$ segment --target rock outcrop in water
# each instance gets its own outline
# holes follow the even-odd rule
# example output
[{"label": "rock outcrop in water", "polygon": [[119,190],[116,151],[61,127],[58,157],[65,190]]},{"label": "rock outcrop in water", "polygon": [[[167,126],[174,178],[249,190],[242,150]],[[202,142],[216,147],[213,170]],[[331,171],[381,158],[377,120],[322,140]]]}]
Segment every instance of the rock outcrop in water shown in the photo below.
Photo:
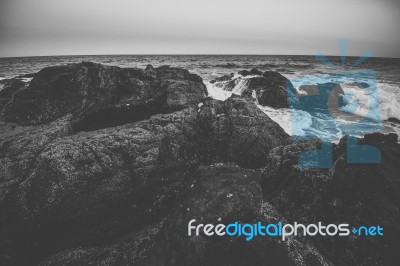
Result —
[{"label": "rock outcrop in water", "polygon": [[220,77],[214,79],[209,82],[212,83],[212,84],[218,82],[224,81],[228,81],[232,79],[234,77],[234,73],[229,74],[225,75],[224,75]]},{"label": "rock outcrop in water", "polygon": [[[0,265],[365,265],[369,264],[384,265],[400,260],[397,250],[400,234],[399,166],[400,148],[395,135],[372,134],[359,141],[379,147],[382,154],[382,163],[377,165],[350,165],[346,163],[346,143],[344,139],[334,148],[334,167],[330,169],[302,169],[297,164],[298,154],[304,150],[318,148],[318,141],[294,143],[278,124],[265,115],[244,92],[244,97],[234,95],[225,101],[209,99],[201,78],[182,69],[166,67],[139,69],[126,69],[90,63],[83,63],[45,69],[36,74],[28,87],[16,87],[9,93],[0,124]],[[193,218],[199,223],[261,222],[270,223],[348,223],[354,226],[379,224],[385,228],[385,236],[381,238],[349,237],[291,237],[286,241],[271,237],[256,237],[249,242],[243,237],[227,237],[187,236],[187,224]],[[268,103],[268,93],[283,103],[280,87],[284,79],[276,73],[265,72],[262,77],[248,78],[258,97]]]},{"label": "rock outcrop in water", "polygon": [[266,71],[259,77],[252,78],[248,85],[248,89],[244,93],[245,96],[250,96],[252,91],[255,91],[258,103],[264,106],[269,106],[275,108],[285,108],[290,107],[289,100],[296,100],[296,91],[295,89],[289,80],[279,73],[274,71]]},{"label": "rock outcrop in water", "polygon": [[239,71],[238,74],[243,75],[241,76],[257,75],[261,75],[264,73],[256,69],[251,69],[250,71],[246,70]]},{"label": "rock outcrop in water", "polygon": [[297,97],[297,93],[291,82],[286,77],[275,71],[268,71],[262,72],[256,69],[252,69],[251,71],[244,70],[237,73],[243,76],[233,79],[233,76],[229,76],[227,75],[219,78],[212,81],[215,85],[224,89],[225,90],[237,93],[246,98],[251,99],[255,98],[260,105],[276,108],[287,108],[291,106],[299,106]]}]

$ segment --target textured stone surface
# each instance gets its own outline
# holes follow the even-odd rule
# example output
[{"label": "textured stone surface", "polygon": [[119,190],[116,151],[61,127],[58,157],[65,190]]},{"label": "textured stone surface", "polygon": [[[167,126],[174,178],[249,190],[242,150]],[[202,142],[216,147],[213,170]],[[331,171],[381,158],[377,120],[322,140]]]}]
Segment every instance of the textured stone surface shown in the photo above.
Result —
[{"label": "textured stone surface", "polygon": [[199,76],[190,73],[186,70],[164,66],[155,69],[149,65],[146,69],[122,68],[97,64],[88,62],[83,63],[46,68],[35,74],[27,89],[17,92],[10,103],[4,108],[2,117],[3,121],[25,124],[40,124],[55,120],[67,114],[72,114],[75,120],[79,121],[102,112],[116,113],[114,117],[108,119],[122,119],[127,116],[134,116],[138,121],[147,115],[179,109],[196,104],[207,95],[205,86]]},{"label": "textured stone surface", "polygon": [[241,169],[234,164],[216,164],[200,167],[186,177],[176,202],[169,215],[159,223],[144,228],[137,233],[125,237],[115,244],[104,247],[83,247],[62,252],[45,260],[41,265],[87,265],[112,264],[135,265],[141,264],[162,265],[309,265],[313,264],[322,265],[329,265],[313,246],[297,239],[286,242],[266,237],[256,238],[251,241],[247,241],[242,237],[208,237],[204,235],[188,237],[187,232],[187,223],[192,219],[197,219],[196,223],[227,223],[235,221],[251,223],[261,220],[276,223],[283,218],[277,215],[270,205],[262,203],[262,195],[257,171]]},{"label": "textured stone surface", "polygon": [[297,166],[298,154],[302,151],[319,147],[317,142],[291,144],[284,147],[278,147],[272,150],[261,181],[265,200],[269,201],[289,222],[316,223],[320,221],[324,224],[333,224],[348,223],[353,227],[379,225],[385,228],[384,237],[370,237],[350,235],[346,237],[317,237],[312,241],[324,257],[338,265],[388,265],[400,260],[397,248],[400,244],[400,229],[399,225],[400,217],[400,193],[400,178],[398,174],[400,170],[400,145],[395,134],[386,135],[378,134],[372,134],[364,137],[358,143],[373,145],[381,151],[382,161],[378,164],[347,164],[346,153],[346,140],[342,139],[334,149],[334,165],[332,169],[304,169]]},{"label": "textured stone surface", "polygon": [[[67,110],[67,114],[57,119],[64,111],[60,109],[52,114],[46,109],[50,101],[64,101],[60,97],[52,98],[44,96],[38,109],[45,120],[28,120],[39,125],[25,125],[25,120],[18,123],[0,122],[0,162],[1,168],[0,209],[3,214],[0,220],[2,230],[0,244],[3,262],[14,264],[23,264],[35,262],[66,249],[81,246],[117,245],[115,241],[127,235],[133,235],[143,230],[143,239],[147,226],[156,224],[169,215],[185,178],[200,165],[218,162],[232,162],[246,168],[257,168],[267,164],[266,159],[271,148],[289,143],[288,135],[273,121],[258,109],[255,104],[240,97],[233,97],[224,102],[204,98],[203,86],[193,86],[184,91],[181,82],[196,82],[202,84],[200,79],[183,70],[161,67],[156,70],[148,66],[145,71],[137,70],[144,80],[157,73],[160,85],[167,93],[166,103],[172,106],[170,112],[155,114],[136,121],[118,121],[117,125],[99,129],[97,118],[78,108],[79,112]],[[28,90],[43,90],[40,95],[45,95],[47,79],[50,84],[64,76],[70,81],[70,75],[78,75],[82,81],[93,78],[92,73],[113,73],[114,68],[88,63],[44,69],[45,74],[36,74]],[[71,83],[68,90],[76,93],[84,88],[97,93],[112,87],[85,81],[89,87]],[[93,127],[86,127],[84,131],[77,130],[77,118],[82,116],[89,122],[94,118]],[[96,100],[91,98],[87,100],[93,108],[103,108],[96,102],[109,100],[114,104],[112,98],[101,96]],[[19,113],[21,120],[29,117]],[[104,115],[111,109],[103,109]],[[199,96],[194,90],[200,90]],[[145,105],[144,110],[151,108]],[[74,74],[68,74],[70,69]]]},{"label": "textured stone surface", "polygon": [[246,70],[239,71],[238,74],[239,74],[243,76],[254,75],[261,75],[264,73],[256,69],[251,69],[250,71]]},{"label": "textured stone surface", "polygon": [[243,77],[234,78],[234,75],[226,75],[218,78],[212,81],[215,85],[215,86],[223,88],[224,90],[231,91],[240,83],[242,87],[240,92],[242,96],[252,100],[255,98],[260,105],[276,108],[286,108],[292,106],[300,107],[297,97],[297,93],[291,82],[286,77],[275,71],[268,71],[262,72],[256,69],[252,69],[251,71],[244,70],[239,72]]},{"label": "textured stone surface", "polygon": [[[294,143],[279,125],[257,108],[252,98],[234,95],[223,102],[207,98],[204,85],[199,77],[185,70],[167,67],[139,69],[125,69],[87,63],[45,69],[36,74],[28,88],[11,90],[15,97],[5,106],[0,127],[0,265],[314,265],[388,265],[398,260],[400,205],[399,157],[400,149],[396,135],[369,134],[359,142],[377,146],[382,153],[382,163],[373,165],[352,165],[346,163],[346,142],[344,138],[334,148],[334,167],[330,169],[304,169],[297,166],[298,154],[303,151],[320,147],[318,141]],[[385,236],[381,238],[349,237],[291,237],[286,241],[271,237],[256,237],[251,242],[242,237],[187,237],[187,224],[193,218],[199,223],[261,222],[338,223],[347,222],[353,226],[379,224],[385,228]],[[262,77],[249,78],[259,97],[283,99],[280,85],[284,79],[275,73],[265,72]]]},{"label": "textured stone surface", "polygon": [[248,85],[248,89],[242,94],[245,96],[251,96],[253,90],[256,92],[256,96],[259,103],[264,106],[269,106],[275,108],[286,108],[290,106],[288,103],[289,99],[293,100],[297,99],[295,98],[296,92],[293,86],[289,80],[279,73],[274,71],[265,71],[261,77],[255,77],[251,79]]},{"label": "textured stone surface", "polygon": [[22,81],[18,79],[3,79],[5,80],[0,80],[0,113],[3,108],[11,99],[14,93],[19,89],[25,86],[25,82]]}]

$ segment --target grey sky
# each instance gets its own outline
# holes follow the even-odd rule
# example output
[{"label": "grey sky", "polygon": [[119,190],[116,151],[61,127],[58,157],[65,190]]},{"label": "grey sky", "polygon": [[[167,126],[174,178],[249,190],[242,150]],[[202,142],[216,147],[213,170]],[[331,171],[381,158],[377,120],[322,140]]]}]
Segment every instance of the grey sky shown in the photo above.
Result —
[{"label": "grey sky", "polygon": [[183,0],[67,0],[0,0],[0,57],[13,56],[87,54],[308,54],[314,55],[319,51],[325,54],[339,54],[338,40],[344,38],[349,40],[348,54],[358,56],[366,49],[371,49],[374,56],[400,57],[400,0],[337,0],[333,1],[315,0],[278,0],[274,1],[258,0],[205,0],[201,1]]}]

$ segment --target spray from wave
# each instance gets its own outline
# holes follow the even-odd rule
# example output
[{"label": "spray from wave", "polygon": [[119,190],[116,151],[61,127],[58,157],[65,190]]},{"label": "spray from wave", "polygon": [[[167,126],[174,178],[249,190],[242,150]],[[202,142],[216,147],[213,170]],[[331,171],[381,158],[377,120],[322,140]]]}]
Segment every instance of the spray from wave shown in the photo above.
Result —
[{"label": "spray from wave", "polygon": [[233,94],[240,95],[247,89],[251,78],[256,77],[255,75],[251,75],[244,77],[238,74],[233,76],[230,80],[214,82],[206,81],[204,82],[208,90],[209,96],[215,99],[224,101],[228,98]]},{"label": "spray from wave", "polygon": [[[343,98],[344,104],[340,109],[343,112],[351,113],[359,116],[368,118],[366,122],[361,123],[360,127],[368,128],[374,126],[377,120],[383,121],[382,133],[400,133],[400,124],[387,120],[391,118],[395,118],[400,120],[400,88],[396,85],[385,83],[378,83],[378,97],[379,101],[371,101],[371,90],[360,88],[356,83],[363,83],[365,87],[372,86],[372,81],[362,77],[354,76],[354,83],[350,83],[346,80],[340,78],[332,79],[332,75],[321,74],[311,76],[306,79],[310,84],[298,83],[294,82],[293,85],[300,93],[299,86],[304,85],[321,84],[333,82],[341,85],[345,94]],[[315,113],[311,114],[305,111],[284,108],[276,109],[258,104],[256,100],[257,106],[266,114],[277,123],[290,135],[294,134],[303,136],[316,137],[337,142],[344,134],[337,124],[333,123],[335,118],[338,122],[347,122],[338,117],[333,118],[322,114]],[[243,91],[247,89],[250,79],[256,76],[249,76],[234,75],[232,79],[213,83],[205,81],[210,97],[219,100],[225,100],[233,94],[241,95]],[[381,111],[379,112],[370,112],[371,109]],[[294,124],[297,128],[292,128]],[[332,140],[332,134],[335,138]]]}]

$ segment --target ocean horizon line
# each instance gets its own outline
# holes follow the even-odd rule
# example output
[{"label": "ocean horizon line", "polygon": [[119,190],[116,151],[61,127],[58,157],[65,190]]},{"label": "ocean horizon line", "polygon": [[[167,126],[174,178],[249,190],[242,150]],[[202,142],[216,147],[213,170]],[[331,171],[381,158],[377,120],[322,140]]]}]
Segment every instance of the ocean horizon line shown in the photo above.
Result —
[{"label": "ocean horizon line", "polygon": [[[161,53],[159,54],[153,53],[155,54],[148,54],[142,53],[144,54],[85,54],[55,55],[39,55],[17,56],[0,56],[0,59],[30,58],[51,57],[66,57],[89,56],[283,56],[288,57],[292,56],[305,57],[314,57],[317,55],[305,54],[175,54],[177,53],[165,54]],[[381,57],[371,56],[368,58],[385,59],[400,59],[400,57]],[[361,55],[346,55],[347,58],[356,58],[361,57]],[[325,55],[326,57],[341,58],[341,55]]]}]

